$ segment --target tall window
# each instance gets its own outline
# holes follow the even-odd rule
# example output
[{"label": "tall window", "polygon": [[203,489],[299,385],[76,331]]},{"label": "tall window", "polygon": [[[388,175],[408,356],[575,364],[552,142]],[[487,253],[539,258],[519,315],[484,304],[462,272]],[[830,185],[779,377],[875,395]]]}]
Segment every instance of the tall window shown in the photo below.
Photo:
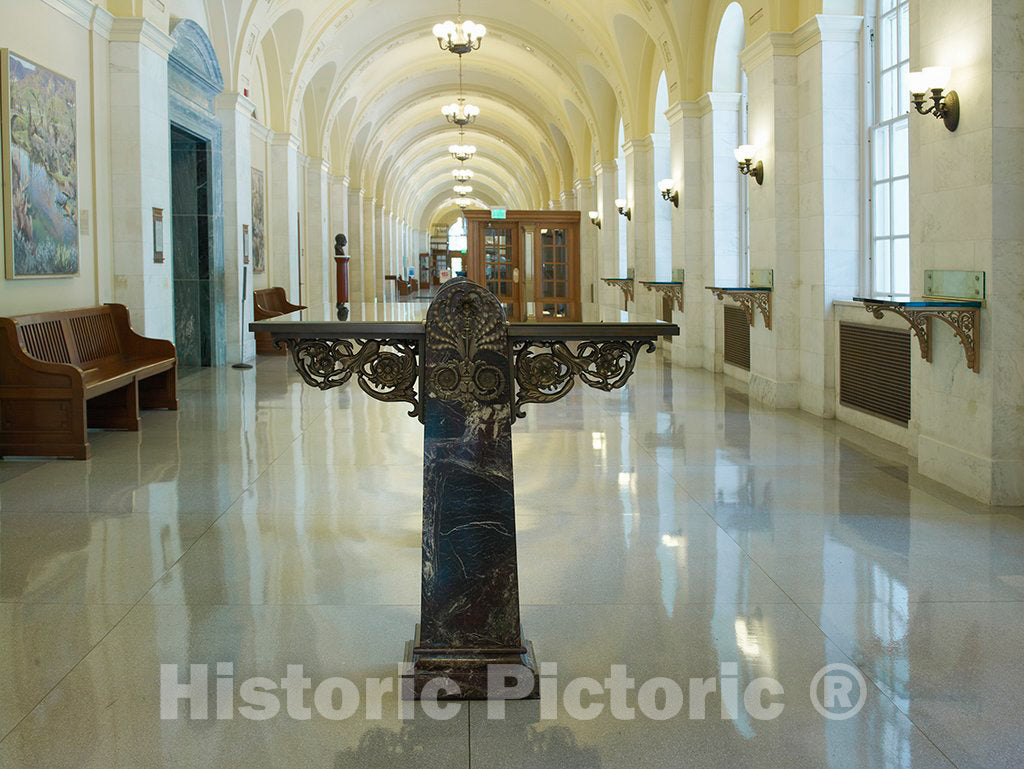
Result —
[{"label": "tall window", "polygon": [[[617,199],[627,199],[627,185],[626,162],[624,148],[625,141],[624,122],[620,121],[618,132],[617,151]],[[619,271],[617,277],[626,277],[628,272],[627,219],[617,215],[616,219],[618,246],[618,261]]]},{"label": "tall window", "polygon": [[909,0],[879,0],[878,16],[873,36],[875,69],[874,92],[874,117],[869,139],[870,164],[872,173],[871,210],[871,287],[874,292],[904,294],[910,292],[909,149],[909,99],[907,78],[909,73]]},{"label": "tall window", "polygon": [[448,250],[454,252],[466,252],[468,249],[468,241],[465,226],[464,218],[460,217],[450,228],[448,234]]}]

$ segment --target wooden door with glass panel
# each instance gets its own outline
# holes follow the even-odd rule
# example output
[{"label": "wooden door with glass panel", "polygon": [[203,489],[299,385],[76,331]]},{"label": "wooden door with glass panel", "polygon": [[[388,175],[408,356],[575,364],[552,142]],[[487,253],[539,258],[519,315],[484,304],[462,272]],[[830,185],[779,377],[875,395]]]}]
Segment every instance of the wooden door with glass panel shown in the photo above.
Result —
[{"label": "wooden door with glass panel", "polygon": [[518,227],[513,224],[502,221],[486,222],[478,231],[482,242],[478,251],[481,256],[481,283],[496,296],[505,308],[506,315],[509,320],[521,320],[520,299],[520,263],[518,241]]},{"label": "wooden door with glass panel", "polygon": [[579,261],[577,241],[578,229],[570,226],[553,224],[537,227],[534,239],[534,297],[536,321],[574,321],[579,319],[578,273]]}]

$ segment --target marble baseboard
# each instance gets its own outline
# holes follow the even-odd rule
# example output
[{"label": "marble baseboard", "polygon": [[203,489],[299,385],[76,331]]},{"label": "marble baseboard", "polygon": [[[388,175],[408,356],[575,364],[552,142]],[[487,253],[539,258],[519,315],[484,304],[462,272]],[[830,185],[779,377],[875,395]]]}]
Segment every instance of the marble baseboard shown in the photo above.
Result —
[{"label": "marble baseboard", "polygon": [[998,460],[974,454],[926,435],[920,435],[918,439],[918,470],[922,474],[986,504],[1008,506],[1024,506],[1024,461],[1014,460]]},{"label": "marble baseboard", "polygon": [[799,394],[800,386],[799,382],[779,382],[755,373],[750,373],[750,397],[755,400],[773,408],[797,408],[799,404]]},{"label": "marble baseboard", "polygon": [[799,389],[799,405],[800,409],[819,417],[832,420],[836,415],[836,391],[831,388],[825,388],[807,383],[801,383]]},{"label": "marble baseboard", "polygon": [[838,402],[838,396],[836,396],[835,419],[856,428],[872,434],[903,447],[909,451],[916,447],[915,435],[909,426],[905,426],[844,405]]}]

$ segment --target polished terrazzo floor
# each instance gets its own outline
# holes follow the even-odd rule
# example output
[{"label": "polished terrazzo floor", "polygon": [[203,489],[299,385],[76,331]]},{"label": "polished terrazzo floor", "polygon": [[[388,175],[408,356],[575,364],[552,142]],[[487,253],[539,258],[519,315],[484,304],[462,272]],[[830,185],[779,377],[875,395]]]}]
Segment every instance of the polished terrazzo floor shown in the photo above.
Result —
[{"label": "polished terrazzo floor", "polygon": [[[1015,768],[1023,765],[1024,522],[1017,511],[983,508],[913,474],[901,449],[839,424],[751,404],[738,386],[702,371],[682,370],[659,354],[643,360],[629,389],[611,395],[578,388],[559,404],[533,408],[514,430],[524,628],[542,661],[557,662],[559,683],[586,675],[602,681],[616,663],[636,679],[709,677],[735,662],[740,684],[768,675],[785,686],[785,711],[778,719],[724,718],[619,721],[606,710],[593,720],[542,719],[534,703],[511,703],[505,720],[488,720],[485,703],[474,703],[449,720],[398,719],[395,696],[386,697],[382,720],[270,719],[160,720],[159,665],[233,663],[236,678],[284,676],[288,664],[300,664],[314,681],[340,675],[355,680],[394,675],[418,613],[421,428],[402,405],[373,402],[356,388],[323,393],[306,388],[281,358],[263,359],[254,371],[206,370],[181,380],[179,413],[145,413],[140,434],[94,433],[90,462],[0,461],[0,767],[135,769],[155,767],[761,767],[856,769]],[[812,706],[808,689],[816,672],[829,663],[855,664],[869,680],[864,708],[845,721],[826,720]]]}]

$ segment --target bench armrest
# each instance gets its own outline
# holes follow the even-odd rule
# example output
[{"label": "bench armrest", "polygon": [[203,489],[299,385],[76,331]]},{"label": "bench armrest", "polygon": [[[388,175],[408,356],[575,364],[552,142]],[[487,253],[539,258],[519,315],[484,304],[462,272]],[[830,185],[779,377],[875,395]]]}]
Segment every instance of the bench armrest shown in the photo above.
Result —
[{"label": "bench armrest", "polygon": [[175,345],[168,340],[148,338],[136,333],[131,325],[128,309],[123,305],[114,303],[105,303],[111,310],[120,337],[126,354],[130,357],[176,358]]},{"label": "bench armrest", "polygon": [[9,318],[0,318],[0,385],[9,386],[41,387],[82,389],[82,369],[72,364],[50,362],[38,359],[28,354],[21,346],[18,336],[16,323]]}]

